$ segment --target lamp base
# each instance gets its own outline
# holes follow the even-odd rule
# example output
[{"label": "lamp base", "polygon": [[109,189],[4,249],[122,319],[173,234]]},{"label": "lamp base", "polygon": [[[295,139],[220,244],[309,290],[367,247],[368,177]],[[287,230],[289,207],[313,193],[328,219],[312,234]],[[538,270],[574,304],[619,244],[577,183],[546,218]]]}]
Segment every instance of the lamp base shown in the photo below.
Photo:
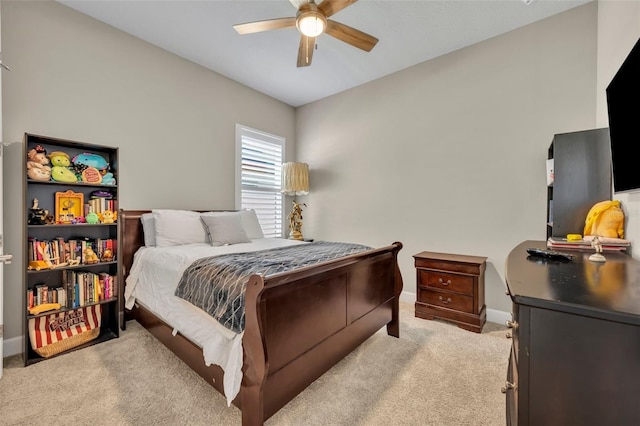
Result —
[{"label": "lamp base", "polygon": [[291,230],[289,235],[289,239],[298,240],[303,240],[303,236],[301,232],[299,231]]}]

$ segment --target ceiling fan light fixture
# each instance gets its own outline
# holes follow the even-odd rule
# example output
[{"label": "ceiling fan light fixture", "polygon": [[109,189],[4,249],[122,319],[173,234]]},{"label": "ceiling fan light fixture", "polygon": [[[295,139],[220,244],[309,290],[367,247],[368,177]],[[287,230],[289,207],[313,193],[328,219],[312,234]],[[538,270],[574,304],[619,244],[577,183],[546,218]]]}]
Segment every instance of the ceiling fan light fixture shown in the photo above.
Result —
[{"label": "ceiling fan light fixture", "polygon": [[300,13],[296,21],[296,25],[299,31],[304,35],[308,37],[316,37],[323,33],[326,27],[326,18],[322,13],[312,10]]}]

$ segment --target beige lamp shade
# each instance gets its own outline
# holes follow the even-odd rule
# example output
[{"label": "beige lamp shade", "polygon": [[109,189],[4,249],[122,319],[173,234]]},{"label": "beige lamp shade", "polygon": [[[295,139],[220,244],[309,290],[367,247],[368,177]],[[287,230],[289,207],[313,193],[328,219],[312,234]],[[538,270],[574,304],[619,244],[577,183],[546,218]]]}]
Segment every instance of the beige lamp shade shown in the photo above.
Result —
[{"label": "beige lamp shade", "polygon": [[282,165],[282,183],[281,192],[287,195],[307,195],[309,192],[309,169],[308,164],[297,162],[289,162]]}]

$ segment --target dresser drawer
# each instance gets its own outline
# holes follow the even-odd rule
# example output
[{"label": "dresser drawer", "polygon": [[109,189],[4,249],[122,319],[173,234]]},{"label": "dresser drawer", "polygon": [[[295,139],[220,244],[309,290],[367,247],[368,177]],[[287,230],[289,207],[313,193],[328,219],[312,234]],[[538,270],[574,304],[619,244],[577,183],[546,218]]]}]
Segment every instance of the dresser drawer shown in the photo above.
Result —
[{"label": "dresser drawer", "polygon": [[471,276],[434,271],[418,270],[418,280],[419,286],[430,287],[436,289],[442,289],[472,296],[474,288],[474,278]]},{"label": "dresser drawer", "polygon": [[418,298],[419,302],[455,310],[468,313],[473,313],[473,298],[469,296],[420,288],[419,291]]}]

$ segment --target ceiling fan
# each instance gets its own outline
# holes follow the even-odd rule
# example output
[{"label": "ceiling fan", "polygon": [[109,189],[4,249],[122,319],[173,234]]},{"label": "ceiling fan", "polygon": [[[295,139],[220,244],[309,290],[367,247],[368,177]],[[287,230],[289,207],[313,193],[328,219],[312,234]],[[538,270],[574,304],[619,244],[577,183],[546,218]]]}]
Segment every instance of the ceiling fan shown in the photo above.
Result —
[{"label": "ceiling fan", "polygon": [[358,48],[368,52],[376,45],[378,39],[368,34],[328,18],[348,6],[356,2],[358,0],[324,0],[318,5],[312,0],[288,0],[298,9],[295,17],[280,18],[233,25],[234,29],[240,34],[247,34],[296,26],[301,35],[298,52],[297,67],[310,66],[317,37],[324,33]]}]

